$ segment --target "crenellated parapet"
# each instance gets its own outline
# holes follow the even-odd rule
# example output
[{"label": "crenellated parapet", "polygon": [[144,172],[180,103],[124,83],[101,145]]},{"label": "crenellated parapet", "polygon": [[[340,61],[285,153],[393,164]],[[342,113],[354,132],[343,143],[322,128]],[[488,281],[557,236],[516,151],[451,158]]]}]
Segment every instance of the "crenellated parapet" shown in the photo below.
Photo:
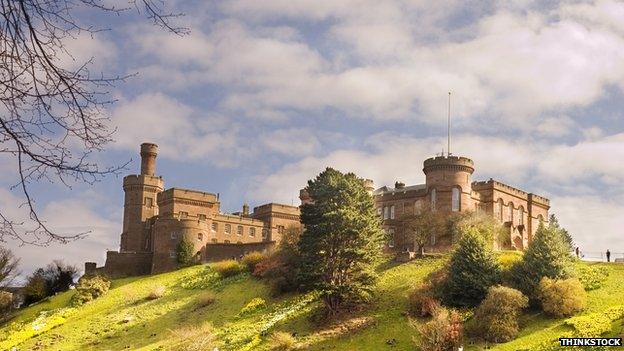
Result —
[{"label": "crenellated parapet", "polygon": [[455,156],[438,156],[424,160],[424,166],[423,171],[426,175],[432,171],[440,170],[451,171],[456,171],[467,172],[471,174],[474,172],[474,162],[470,159],[465,157]]}]

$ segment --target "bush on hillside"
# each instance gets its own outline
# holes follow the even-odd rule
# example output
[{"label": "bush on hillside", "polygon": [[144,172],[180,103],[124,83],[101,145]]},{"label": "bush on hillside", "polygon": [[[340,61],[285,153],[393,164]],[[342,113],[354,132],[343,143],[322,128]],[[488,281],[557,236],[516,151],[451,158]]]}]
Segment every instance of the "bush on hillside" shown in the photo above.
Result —
[{"label": "bush on hillside", "polygon": [[153,300],[158,299],[163,297],[166,291],[166,287],[162,285],[158,285],[152,288],[152,289],[147,296],[146,299],[151,300]]},{"label": "bush on hillside", "polygon": [[475,306],[485,298],[489,287],[500,283],[501,279],[501,274],[500,269],[491,249],[491,245],[487,244],[475,228],[469,227],[462,235],[457,248],[453,253],[450,261],[448,273],[442,291],[443,300],[445,304],[460,307],[468,307]]},{"label": "bush on hillside", "polygon": [[418,317],[430,317],[435,315],[439,313],[441,306],[440,302],[432,296],[431,292],[426,289],[426,287],[421,287],[414,289],[408,296],[408,313],[413,316]]},{"label": "bush on hillside", "polygon": [[261,262],[265,259],[265,255],[261,252],[257,251],[253,251],[243,256],[241,263],[245,266],[246,266],[249,271],[253,273],[257,264]]},{"label": "bush on hillside", "polygon": [[521,261],[513,267],[511,274],[514,287],[521,291],[528,296],[532,304],[537,304],[537,299],[538,285],[543,277],[547,277],[553,279],[567,279],[573,275],[573,259],[568,249],[568,245],[563,241],[563,237],[559,229],[553,226],[545,226],[541,223],[536,234],[525,252]]},{"label": "bush on hillside", "polygon": [[587,295],[581,283],[575,278],[571,278],[563,280],[555,280],[545,277],[540,281],[538,296],[544,312],[552,316],[559,317],[571,316],[585,308]]},{"label": "bush on hillside", "polygon": [[296,349],[296,339],[290,333],[282,332],[275,332],[270,335],[269,340],[269,349],[273,351],[288,351]]},{"label": "bush on hillside", "polygon": [[207,306],[212,305],[216,300],[216,296],[211,292],[205,292],[198,296],[196,301],[197,305],[197,308],[203,308]]},{"label": "bush on hillside", "polygon": [[490,287],[486,299],[476,308],[469,330],[471,334],[492,342],[505,342],[514,339],[517,335],[519,331],[518,318],[521,310],[528,306],[528,298],[519,291],[508,287],[500,286]]},{"label": "bush on hillside", "polygon": [[497,257],[497,261],[501,269],[501,279],[504,285],[512,285],[512,276],[513,278],[512,272],[514,268],[522,259],[522,254],[518,252],[503,252]]},{"label": "bush on hillside", "polygon": [[240,315],[244,315],[266,307],[266,301],[260,297],[256,297],[251,300],[241,309],[240,314]]},{"label": "bush on hillside", "polygon": [[273,294],[280,294],[297,290],[299,286],[297,278],[298,267],[300,263],[300,256],[298,250],[298,244],[302,231],[301,227],[295,226],[289,226],[282,235],[281,240],[275,251],[266,257],[256,265],[253,274],[256,277],[266,279],[271,287]]},{"label": "bush on hillside", "polygon": [[5,291],[0,291],[0,320],[2,320],[13,308],[13,294],[9,292]]},{"label": "bush on hillside", "polygon": [[176,257],[177,261],[180,266],[189,266],[197,263],[195,255],[195,251],[193,243],[184,236],[178,244],[176,250]]},{"label": "bush on hillside", "polygon": [[74,306],[78,306],[95,299],[105,294],[109,290],[110,286],[110,281],[100,276],[96,275],[91,277],[82,277],[79,281],[77,287],[76,285],[75,294],[72,296],[71,303]]},{"label": "bush on hillside", "polygon": [[223,278],[234,276],[242,272],[243,271],[243,267],[240,263],[235,260],[226,260],[215,263],[212,268]]},{"label": "bush on hillside", "polygon": [[460,343],[463,333],[463,329],[460,315],[455,311],[450,312],[442,307],[435,316],[434,315],[432,320],[422,325],[417,328],[421,336],[416,343],[424,351],[447,351],[455,350]]}]

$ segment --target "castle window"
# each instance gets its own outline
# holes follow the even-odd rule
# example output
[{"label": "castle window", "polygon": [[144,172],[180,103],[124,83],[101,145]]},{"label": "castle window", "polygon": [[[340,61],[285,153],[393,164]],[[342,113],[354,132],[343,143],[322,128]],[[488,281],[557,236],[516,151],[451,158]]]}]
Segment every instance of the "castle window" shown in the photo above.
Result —
[{"label": "castle window", "polygon": [[177,239],[177,233],[175,232],[171,232],[171,239],[173,240]]},{"label": "castle window", "polygon": [[377,207],[377,215],[381,217],[382,215],[382,209],[381,207]]},{"label": "castle window", "polygon": [[202,233],[198,233],[197,237],[198,241],[203,241],[203,235]]},{"label": "castle window", "polygon": [[500,221],[504,220],[503,219],[503,201],[502,199],[498,199],[497,205],[497,209],[498,213],[497,214]]},{"label": "castle window", "polygon": [[285,227],[280,225],[278,225],[277,228],[278,233],[280,234],[284,234],[285,230]]},{"label": "castle window", "polygon": [[513,222],[514,212],[514,206],[512,202],[509,202],[508,206],[510,207],[508,209],[509,213],[508,217],[510,222]]},{"label": "castle window", "polygon": [[524,225],[524,209],[521,205],[519,208],[519,220],[518,218],[519,225]]},{"label": "castle window", "polygon": [[430,196],[431,198],[431,210],[434,211],[436,210],[437,196],[436,189],[432,189],[431,192]]},{"label": "castle window", "polygon": [[454,187],[453,189],[452,187],[452,211],[456,212],[459,211],[460,211],[460,192],[459,188]]},{"label": "castle window", "polygon": [[243,226],[238,226],[237,229],[237,235],[242,236],[243,234]]},{"label": "castle window", "polygon": [[230,234],[231,232],[231,225],[229,224],[225,224],[225,229],[224,227],[225,234]]},{"label": "castle window", "polygon": [[204,221],[206,220],[206,215],[204,214],[199,214],[198,217],[199,220]]},{"label": "castle window", "polygon": [[216,243],[219,241],[215,238],[213,238],[212,241],[212,243]]},{"label": "castle window", "polygon": [[388,206],[384,206],[384,212],[383,219],[388,219],[389,217],[389,212],[390,210]]},{"label": "castle window", "polygon": [[422,202],[420,201],[415,201],[414,206],[414,214],[418,214],[420,211],[422,207]]},{"label": "castle window", "polygon": [[391,206],[390,207],[390,219],[394,219],[395,217],[395,206],[393,205]]},{"label": "castle window", "polygon": [[144,200],[145,206],[149,208],[153,207],[153,199],[149,197],[145,197]]},{"label": "castle window", "polygon": [[395,229],[391,228],[387,230],[388,238],[388,247],[390,248],[394,248],[395,244],[394,237],[394,230]]},{"label": "castle window", "polygon": [[432,233],[430,239],[430,243],[433,247],[436,243],[436,237],[435,233]]},{"label": "castle window", "polygon": [[212,222],[211,227],[211,231],[213,232],[217,232],[218,230],[218,223],[214,222]]},{"label": "castle window", "polygon": [[184,219],[188,217],[188,212],[182,211],[180,211],[179,215],[180,219]]},{"label": "castle window", "polygon": [[262,238],[264,239],[268,238],[268,234],[269,232],[268,228],[263,228],[262,231]]},{"label": "castle window", "polygon": [[250,229],[249,227],[249,236],[251,237],[255,237],[255,228],[251,227]]},{"label": "castle window", "polygon": [[176,251],[174,250],[170,250],[169,253],[170,258],[176,258]]}]

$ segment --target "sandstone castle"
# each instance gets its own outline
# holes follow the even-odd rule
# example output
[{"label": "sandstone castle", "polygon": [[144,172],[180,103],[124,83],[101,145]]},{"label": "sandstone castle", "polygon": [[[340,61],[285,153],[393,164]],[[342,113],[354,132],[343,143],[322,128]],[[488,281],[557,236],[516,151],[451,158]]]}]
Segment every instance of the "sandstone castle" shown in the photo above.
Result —
[{"label": "sandstone castle", "polygon": [[[123,223],[119,251],[108,251],[104,267],[97,268],[95,263],[87,262],[84,269],[88,273],[98,271],[112,276],[139,275],[158,273],[173,270],[177,267],[176,248],[183,237],[193,243],[198,261],[204,262],[236,257],[251,251],[265,251],[280,241],[281,236],[289,226],[299,226],[299,207],[273,203],[256,206],[251,213],[248,205],[244,204],[240,212],[229,214],[221,213],[218,195],[201,191],[177,188],[164,189],[164,179],[156,174],[157,145],[145,142],[141,147],[141,174],[129,175],[123,179],[123,189],[125,193]],[[493,180],[473,182],[474,162],[468,158],[452,156],[441,156],[424,160],[425,184],[407,186],[397,181],[392,189],[385,186],[375,190],[372,180],[366,180],[366,187],[374,197],[378,213],[383,219],[384,229],[390,234],[387,249],[400,251],[413,249],[413,244],[405,240],[396,220],[404,214],[413,213],[426,206],[444,213],[474,211],[483,212],[493,216],[503,223],[509,236],[506,244],[509,248],[524,249],[533,236],[540,222],[548,218],[549,200]],[[426,251],[438,251],[447,249],[450,243],[433,236]],[[303,188],[299,194],[303,205],[311,200]]]}]

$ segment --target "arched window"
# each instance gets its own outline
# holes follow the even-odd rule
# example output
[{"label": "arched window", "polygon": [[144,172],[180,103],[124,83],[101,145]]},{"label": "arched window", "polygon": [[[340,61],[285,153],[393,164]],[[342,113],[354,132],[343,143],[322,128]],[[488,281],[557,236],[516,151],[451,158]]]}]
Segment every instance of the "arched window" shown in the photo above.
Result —
[{"label": "arched window", "polygon": [[456,187],[452,188],[452,211],[456,212],[459,211],[460,211],[460,189]]},{"label": "arched window", "polygon": [[504,220],[503,219],[503,200],[501,199],[499,199],[497,203],[497,214],[500,221]]},{"label": "arched window", "polygon": [[508,210],[509,214],[508,215],[509,221],[513,223],[514,211],[514,206],[512,202],[509,202],[508,206]]},{"label": "arched window", "polygon": [[395,206],[393,205],[391,206],[390,207],[390,219],[394,219],[395,217]]},{"label": "arched window", "polygon": [[432,189],[431,192],[430,197],[431,195],[431,210],[434,211],[436,210],[437,196],[436,189]]},{"label": "arched window", "polygon": [[524,210],[523,206],[520,206],[518,212],[519,210],[519,217],[518,221],[519,225],[524,225]]},{"label": "arched window", "polygon": [[420,211],[422,207],[422,202],[417,200],[416,202],[415,200],[414,207],[414,214],[418,214]]},{"label": "arched window", "polygon": [[394,235],[394,230],[395,229],[391,228],[387,230],[388,238],[388,247],[390,248],[394,248],[395,244]]},{"label": "arched window", "polygon": [[198,233],[197,236],[198,241],[203,241],[203,235],[202,233]]},{"label": "arched window", "polygon": [[389,210],[390,210],[388,206],[384,206],[384,210],[383,219],[388,219],[389,217]]}]

